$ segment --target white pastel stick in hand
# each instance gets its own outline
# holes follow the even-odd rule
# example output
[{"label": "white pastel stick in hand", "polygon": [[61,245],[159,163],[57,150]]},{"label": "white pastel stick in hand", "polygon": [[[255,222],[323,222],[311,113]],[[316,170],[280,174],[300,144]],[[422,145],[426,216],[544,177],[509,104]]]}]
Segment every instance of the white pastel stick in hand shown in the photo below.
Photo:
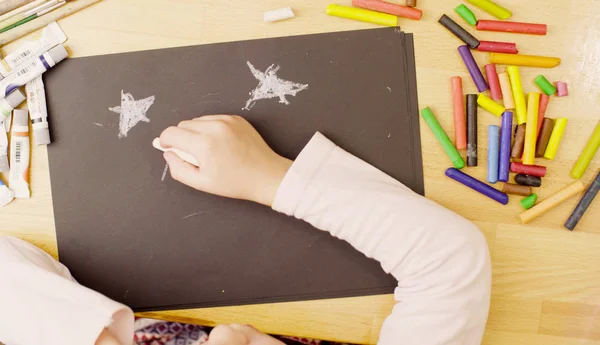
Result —
[{"label": "white pastel stick in hand", "polygon": [[199,166],[199,165],[195,157],[188,153],[175,148],[165,148],[161,146],[159,138],[155,138],[152,143],[153,147],[161,151],[166,152],[172,152],[176,154],[183,160],[197,167]]},{"label": "white pastel stick in hand", "polygon": [[287,19],[292,18],[295,16],[290,6],[285,8],[283,8],[266,12],[264,14],[264,22],[273,22]]}]

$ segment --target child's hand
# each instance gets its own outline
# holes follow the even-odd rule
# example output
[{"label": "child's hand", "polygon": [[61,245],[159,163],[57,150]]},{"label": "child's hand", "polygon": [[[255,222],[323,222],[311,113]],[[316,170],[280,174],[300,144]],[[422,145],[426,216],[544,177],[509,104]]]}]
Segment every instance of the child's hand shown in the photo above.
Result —
[{"label": "child's hand", "polygon": [[282,342],[272,337],[262,333],[251,326],[245,325],[233,324],[231,325],[220,325],[214,328],[210,334],[208,341],[204,344],[209,345],[284,345]]},{"label": "child's hand", "polygon": [[180,159],[175,153],[167,152],[163,155],[169,166],[171,176],[176,180],[201,191],[232,198],[244,199],[271,206],[281,182],[292,162],[272,151],[255,129],[243,117],[224,115],[208,115],[193,120],[181,122],[177,127],[169,127],[160,136],[160,144],[166,148],[175,148],[191,154],[198,160],[199,168]]}]

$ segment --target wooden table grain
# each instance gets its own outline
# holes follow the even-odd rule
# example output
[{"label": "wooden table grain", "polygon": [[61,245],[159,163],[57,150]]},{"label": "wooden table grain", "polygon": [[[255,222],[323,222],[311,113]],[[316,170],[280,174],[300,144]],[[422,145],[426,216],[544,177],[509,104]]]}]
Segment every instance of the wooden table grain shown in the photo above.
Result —
[{"label": "wooden table grain", "polygon": [[[517,216],[520,211],[519,198],[513,196],[508,206],[502,206],[446,178],[443,171],[450,165],[428,128],[422,123],[421,132],[427,197],[475,222],[486,235],[493,256],[493,284],[491,309],[483,343],[488,345],[539,344],[600,344],[600,202],[594,203],[574,233],[564,230],[561,225],[577,202],[575,197],[526,226],[520,225]],[[106,0],[59,22],[69,37],[67,44],[74,57],[239,40],[370,28],[374,25],[329,17],[324,12],[327,2],[316,0]],[[482,40],[514,41],[523,54],[558,56],[564,60],[559,67],[552,69],[521,68],[525,91],[537,91],[532,79],[541,72],[550,80],[562,80],[569,84],[569,97],[552,99],[546,114],[551,117],[569,117],[569,123],[561,146],[554,161],[542,161],[550,170],[539,193],[542,199],[572,182],[569,172],[600,117],[600,0],[579,1],[503,0],[500,2],[514,12],[513,20],[549,24],[548,36],[534,36],[472,31]],[[266,332],[362,343],[376,343],[382,323],[393,307],[392,295],[300,302],[159,312],[141,314],[145,316],[209,325],[235,322],[252,324]],[[459,42],[436,22],[443,12],[464,24],[452,10],[460,2],[453,0],[419,0],[419,7],[425,11],[421,21],[401,20],[402,29],[415,35],[419,101],[420,108],[430,105],[452,138],[453,127],[449,77],[456,75],[463,77],[466,93],[477,93],[456,51]],[[33,151],[31,180],[33,196],[30,200],[17,200],[0,211],[0,235],[13,235],[34,243],[56,257],[57,252],[47,154],[45,147],[35,147]],[[482,112],[479,125],[480,167],[466,169],[470,174],[485,180],[487,124],[499,124],[498,118]],[[263,11],[292,6],[298,17],[284,22],[268,24],[262,22]],[[587,184],[600,167],[598,154],[582,179]],[[475,53],[476,60],[482,65],[487,62],[487,54]],[[4,54],[14,49],[21,40],[2,48]],[[483,12],[470,6],[479,18],[491,18]],[[350,0],[331,0],[335,3],[349,4]]]}]

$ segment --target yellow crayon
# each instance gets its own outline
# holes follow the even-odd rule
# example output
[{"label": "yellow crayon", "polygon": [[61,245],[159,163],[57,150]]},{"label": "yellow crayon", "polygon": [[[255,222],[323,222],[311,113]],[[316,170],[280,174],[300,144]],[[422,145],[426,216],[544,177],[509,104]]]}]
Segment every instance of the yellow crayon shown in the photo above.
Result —
[{"label": "yellow crayon", "polygon": [[501,6],[489,0],[467,0],[472,4],[478,7],[497,18],[503,20],[509,19],[512,15],[512,12]]},{"label": "yellow crayon", "polygon": [[505,107],[499,104],[493,100],[482,93],[481,92],[478,96],[477,101],[478,105],[494,115],[498,116],[502,116],[503,112],[505,111]]},{"label": "yellow crayon", "polygon": [[540,93],[536,92],[532,92],[528,94],[527,117],[527,122],[522,163],[528,165],[534,165],[535,161],[535,153],[536,149],[538,113],[539,109]]},{"label": "yellow crayon", "polygon": [[585,188],[581,181],[577,181],[559,191],[528,210],[520,214],[519,216],[522,222],[526,224],[557,206],[561,203],[570,198],[582,192]]},{"label": "yellow crayon", "polygon": [[544,158],[551,160],[555,157],[559,145],[565,130],[567,122],[567,118],[557,118],[547,146],[544,156]]},{"label": "yellow crayon", "polygon": [[525,66],[535,67],[550,68],[558,66],[561,62],[561,58],[538,56],[524,55],[518,54],[490,53],[490,57],[489,59],[490,63],[510,65]]},{"label": "yellow crayon", "polygon": [[599,120],[593,133],[590,137],[576,164],[571,172],[571,176],[576,179],[581,178],[600,147],[600,122]]},{"label": "yellow crayon", "polygon": [[507,70],[510,80],[512,92],[515,104],[517,120],[517,124],[522,124],[526,123],[527,119],[527,113],[526,104],[521,81],[519,70],[519,68],[515,66],[508,66]]},{"label": "yellow crayon", "polygon": [[357,8],[333,4],[327,5],[326,13],[329,15],[334,16],[366,22],[380,25],[389,26],[393,27],[398,25],[398,17],[393,15]]}]

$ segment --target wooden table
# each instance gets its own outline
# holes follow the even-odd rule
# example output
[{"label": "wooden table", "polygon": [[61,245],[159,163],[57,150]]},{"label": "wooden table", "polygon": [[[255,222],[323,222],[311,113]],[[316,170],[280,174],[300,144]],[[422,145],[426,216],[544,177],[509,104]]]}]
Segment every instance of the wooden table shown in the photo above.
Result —
[{"label": "wooden table", "polygon": [[[493,277],[492,306],[483,344],[600,344],[600,202],[594,203],[574,233],[560,227],[578,200],[572,199],[527,226],[520,225],[516,215],[521,211],[518,197],[511,197],[510,205],[503,207],[444,177],[443,172],[449,163],[426,125],[421,125],[427,197],[474,221],[486,235],[493,255]],[[67,44],[74,57],[227,41],[369,28],[373,25],[325,16],[326,2],[317,0],[228,0],[105,0],[101,3],[59,22],[69,37]],[[549,23],[549,35],[541,37],[471,31],[484,40],[515,41],[522,53],[563,57],[563,63],[557,68],[546,70],[522,68],[525,91],[536,91],[532,79],[542,72],[551,80],[563,80],[569,83],[569,98],[552,98],[547,115],[551,117],[569,117],[569,123],[556,160],[543,162],[550,170],[539,193],[542,199],[571,182],[569,172],[599,118],[600,96],[600,1],[532,1],[502,0],[512,10],[516,21]],[[252,324],[266,332],[363,343],[375,343],[383,320],[390,313],[393,303],[392,295],[370,297],[149,313],[145,316],[209,325],[235,322]],[[450,135],[453,131],[449,77],[456,75],[463,76],[466,93],[477,93],[456,51],[459,42],[436,22],[443,12],[464,24],[452,10],[461,1],[451,0],[418,0],[424,14],[422,21],[401,20],[403,30],[415,33],[420,108],[431,106]],[[0,211],[0,235],[13,235],[31,241],[56,257],[57,253],[46,148],[35,147],[32,152],[32,199],[17,201]],[[291,5],[298,16],[294,19],[274,24],[263,24],[262,12]],[[487,124],[499,124],[498,119],[488,114],[481,114],[479,132],[480,162],[486,161]],[[587,184],[600,167],[598,154],[582,180]],[[468,168],[474,176],[485,179],[485,169],[482,163],[479,168]],[[487,54],[477,53],[476,58],[481,65],[487,61]],[[478,18],[490,18],[471,5]],[[10,52],[19,42],[3,47],[4,53]],[[336,4],[349,4],[351,0],[335,0]]]}]

